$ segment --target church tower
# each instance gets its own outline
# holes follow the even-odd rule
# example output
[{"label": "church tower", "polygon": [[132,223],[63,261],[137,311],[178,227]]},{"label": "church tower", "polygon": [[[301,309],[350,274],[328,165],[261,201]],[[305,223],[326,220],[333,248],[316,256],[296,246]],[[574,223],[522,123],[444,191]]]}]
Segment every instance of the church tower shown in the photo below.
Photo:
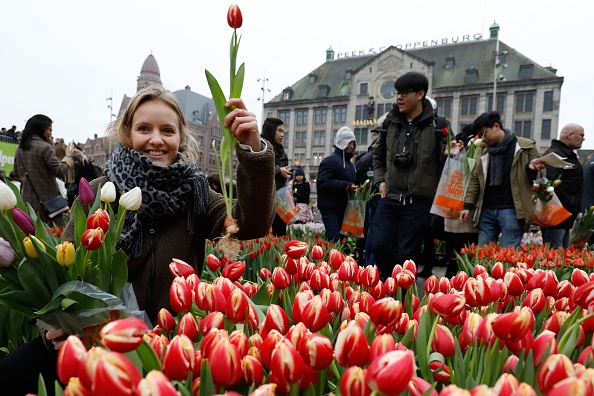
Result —
[{"label": "church tower", "polygon": [[150,54],[143,63],[140,74],[137,80],[137,92],[146,87],[157,84],[162,85],[160,77],[160,72],[159,67],[156,61],[154,55]]}]

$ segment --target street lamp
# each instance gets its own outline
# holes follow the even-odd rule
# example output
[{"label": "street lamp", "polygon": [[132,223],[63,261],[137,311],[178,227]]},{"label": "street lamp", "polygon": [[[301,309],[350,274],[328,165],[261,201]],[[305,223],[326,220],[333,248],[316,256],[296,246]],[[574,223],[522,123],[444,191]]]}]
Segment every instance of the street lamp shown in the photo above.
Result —
[{"label": "street lamp", "polygon": [[494,52],[493,91],[493,110],[497,110],[497,100],[496,96],[497,90],[497,83],[499,80],[504,81],[504,76],[498,73],[499,67],[507,68],[507,64],[505,62],[505,57],[509,51],[500,51],[499,47],[499,43],[500,43],[498,34],[500,29],[499,25],[495,22],[489,27],[490,33],[490,39],[496,39],[496,47]]}]

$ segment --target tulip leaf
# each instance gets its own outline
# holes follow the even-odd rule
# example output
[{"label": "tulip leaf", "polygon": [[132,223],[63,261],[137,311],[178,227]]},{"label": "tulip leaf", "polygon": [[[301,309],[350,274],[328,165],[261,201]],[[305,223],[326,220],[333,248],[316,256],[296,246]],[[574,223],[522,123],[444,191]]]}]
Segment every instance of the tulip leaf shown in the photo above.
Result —
[{"label": "tulip leaf", "polygon": [[142,367],[145,373],[155,370],[162,371],[161,363],[154,349],[150,345],[146,339],[143,339],[143,341],[140,345],[135,351],[138,355],[142,364]]},{"label": "tulip leaf", "polygon": [[70,215],[74,217],[74,241],[79,242],[81,239],[82,235],[87,228],[86,226],[87,216],[77,197],[74,202],[73,207]]},{"label": "tulip leaf", "polygon": [[270,305],[271,301],[266,287],[269,282],[268,280],[267,282],[260,286],[260,287],[256,293],[251,299],[252,300],[254,304],[266,306],[266,305]]},{"label": "tulip leaf", "polygon": [[47,392],[45,382],[42,374],[40,372],[38,380],[38,396],[47,396]]},{"label": "tulip leaf", "polygon": [[32,317],[33,314],[31,309],[29,305],[24,305],[16,301],[12,298],[6,298],[5,299],[4,294],[3,292],[1,296],[0,294],[0,304],[5,306],[14,311],[17,311],[21,313],[27,317]]},{"label": "tulip leaf", "polygon": [[51,300],[51,294],[46,284],[41,280],[45,278],[45,275],[37,262],[29,259],[20,264],[18,271],[19,279],[25,291],[31,295],[38,303],[33,307],[42,307]]},{"label": "tulip leaf", "polygon": [[[17,237],[17,233],[16,229],[13,225],[9,218],[2,212],[0,212],[0,237],[1,237],[10,243],[10,244],[15,250],[19,256],[23,256],[23,252],[22,245]],[[20,238],[21,242],[23,238]]]},{"label": "tulip leaf", "polygon": [[120,249],[114,253],[111,259],[111,283],[110,288],[108,292],[116,296],[119,296],[124,288],[128,278],[127,255]]},{"label": "tulip leaf", "polygon": [[205,70],[206,77],[211,93],[213,97],[213,101],[215,105],[221,126],[223,127],[225,117],[228,113],[228,111],[225,107],[225,104],[227,101],[223,92],[216,78],[207,70]]},{"label": "tulip leaf", "polygon": [[58,296],[58,297],[49,302],[49,303],[42,308],[35,312],[35,315],[41,317],[52,311],[61,307],[61,301],[63,298],[62,296]]},{"label": "tulip leaf", "polygon": [[[14,265],[9,267],[0,267],[0,276],[2,276],[6,282],[10,284],[14,287],[20,289],[22,289],[22,285],[19,278],[18,277],[17,269]],[[27,259],[22,259],[25,260]]]},{"label": "tulip leaf", "polygon": [[235,74],[235,79],[233,88],[233,92],[231,94],[231,98],[240,98],[241,96],[244,79],[245,71],[245,65],[246,64],[242,63],[239,68],[236,75]]},{"label": "tulip leaf", "polygon": [[200,396],[208,396],[213,395],[218,393],[216,390],[212,376],[212,374],[209,363],[208,363],[207,359],[202,359],[202,364],[200,374]]}]

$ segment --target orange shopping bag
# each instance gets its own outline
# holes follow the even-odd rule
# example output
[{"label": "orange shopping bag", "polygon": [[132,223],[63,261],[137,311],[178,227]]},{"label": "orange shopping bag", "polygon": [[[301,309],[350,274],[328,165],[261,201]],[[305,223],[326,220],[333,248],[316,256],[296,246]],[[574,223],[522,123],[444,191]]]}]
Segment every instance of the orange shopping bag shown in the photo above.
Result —
[{"label": "orange shopping bag", "polygon": [[364,226],[366,205],[366,201],[362,200],[349,200],[347,206],[340,231],[340,233],[348,237],[364,238]]},{"label": "orange shopping bag", "polygon": [[430,212],[445,218],[459,218],[461,212],[463,208],[465,191],[468,179],[465,174],[465,163],[459,158],[448,157],[444,166],[437,189],[436,194]]},{"label": "orange shopping bag", "polygon": [[571,216],[571,213],[564,208],[556,194],[554,191],[551,198],[549,201],[545,202],[537,198],[535,204],[535,213],[534,222],[543,227],[551,227],[559,224]]},{"label": "orange shopping bag", "polygon": [[292,192],[290,186],[286,186],[276,191],[275,200],[276,212],[279,216],[285,223],[289,225],[295,223],[298,219],[298,212],[295,205]]}]

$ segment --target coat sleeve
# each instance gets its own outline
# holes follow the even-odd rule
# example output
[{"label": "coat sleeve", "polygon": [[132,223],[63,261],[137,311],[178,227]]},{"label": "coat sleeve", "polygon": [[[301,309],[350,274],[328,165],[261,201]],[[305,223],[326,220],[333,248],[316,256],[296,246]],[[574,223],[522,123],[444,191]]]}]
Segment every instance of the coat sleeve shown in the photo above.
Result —
[{"label": "coat sleeve", "polygon": [[[236,173],[237,177],[237,197],[234,201],[232,211],[233,217],[238,223],[239,231],[235,236],[241,240],[254,239],[264,236],[268,233],[275,211],[274,203],[275,189],[274,175],[275,167],[272,145],[268,143],[265,152],[260,154],[252,154],[238,147],[236,149],[237,156],[239,163]],[[225,203],[222,195],[210,190],[207,215],[207,222],[210,228],[209,239],[213,240],[224,235],[226,231],[224,225],[226,214]]]},{"label": "coat sleeve", "polygon": [[50,145],[46,145],[41,152],[41,156],[47,166],[51,171],[53,175],[63,180],[65,180],[66,175],[69,169],[69,165],[65,162],[61,162],[56,156],[54,147]]},{"label": "coat sleeve", "polygon": [[380,132],[378,139],[377,139],[373,153],[373,159],[374,181],[375,184],[382,182],[385,182],[386,164],[386,133]]}]

